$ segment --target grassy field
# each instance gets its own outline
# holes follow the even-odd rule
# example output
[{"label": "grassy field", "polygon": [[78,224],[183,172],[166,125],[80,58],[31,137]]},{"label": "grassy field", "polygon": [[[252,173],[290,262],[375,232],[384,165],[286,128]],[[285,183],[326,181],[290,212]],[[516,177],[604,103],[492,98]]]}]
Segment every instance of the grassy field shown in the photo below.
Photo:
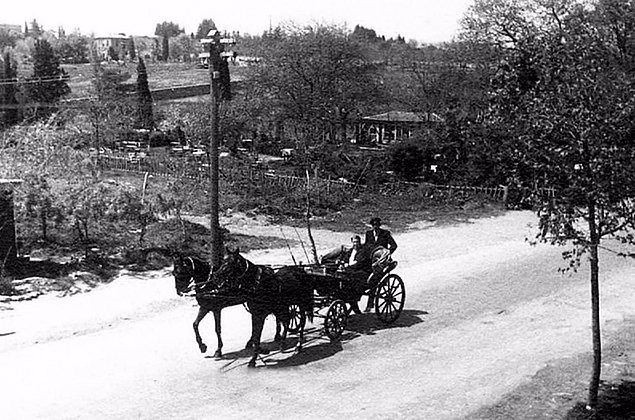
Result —
[{"label": "grassy field", "polygon": [[[208,70],[203,68],[199,68],[196,63],[156,63],[148,62],[146,65],[149,85],[151,90],[171,87],[209,83],[210,78]],[[92,64],[82,64],[70,65],[61,66],[68,74],[70,78],[69,85],[71,92],[68,98],[79,98],[88,96],[90,92],[92,74]],[[131,77],[124,83],[135,83],[136,79],[136,63],[131,62],[123,64],[107,64],[104,66],[122,70],[128,73]],[[232,75],[232,79],[240,78],[245,72],[245,68],[239,67],[230,67],[230,71]]]}]

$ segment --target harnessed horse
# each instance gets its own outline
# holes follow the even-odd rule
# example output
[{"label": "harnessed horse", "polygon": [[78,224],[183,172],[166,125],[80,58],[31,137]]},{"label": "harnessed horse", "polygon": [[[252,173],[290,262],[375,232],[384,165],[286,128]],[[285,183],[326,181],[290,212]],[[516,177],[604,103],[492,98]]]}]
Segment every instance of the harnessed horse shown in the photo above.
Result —
[{"label": "harnessed horse", "polygon": [[[209,312],[213,313],[215,324],[215,330],[217,337],[217,348],[213,356],[217,358],[222,357],[222,351],[223,343],[221,337],[221,309],[228,307],[243,304],[247,300],[242,296],[225,296],[214,293],[214,286],[212,281],[211,268],[209,264],[199,259],[192,257],[185,257],[178,254],[174,256],[174,268],[173,272],[175,279],[175,286],[178,294],[183,295],[188,293],[194,288],[199,309],[197,316],[193,324],[196,341],[202,354],[207,351],[207,345],[203,343],[202,339],[199,332],[199,325],[202,320]],[[246,347],[250,347],[250,342],[248,342]]]},{"label": "harnessed horse", "polygon": [[286,339],[290,318],[289,306],[296,304],[303,315],[299,327],[299,339],[295,350],[300,352],[304,337],[305,317],[312,321],[313,315],[313,288],[310,280],[302,269],[291,266],[282,268],[275,272],[271,268],[254,264],[241,255],[238,248],[233,251],[228,249],[221,266],[213,275],[218,289],[226,293],[240,295],[246,300],[252,316],[252,335],[250,340],[253,345],[253,355],[248,365],[254,368],[258,354],[262,352],[260,345],[262,331],[266,317],[270,314],[274,314],[284,329],[280,338],[277,333],[275,338]]}]

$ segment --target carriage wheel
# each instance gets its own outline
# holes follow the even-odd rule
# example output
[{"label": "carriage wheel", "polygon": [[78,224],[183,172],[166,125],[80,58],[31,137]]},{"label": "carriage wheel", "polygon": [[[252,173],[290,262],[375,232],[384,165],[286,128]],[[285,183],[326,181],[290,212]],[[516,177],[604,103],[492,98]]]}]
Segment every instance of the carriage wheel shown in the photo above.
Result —
[{"label": "carriage wheel", "polygon": [[298,305],[294,304],[289,306],[290,320],[288,330],[288,332],[294,334],[299,332],[300,326],[305,321],[306,317],[305,313],[301,311]]},{"label": "carriage wheel", "polygon": [[389,274],[381,281],[377,287],[375,297],[375,312],[380,321],[386,323],[390,323],[396,320],[402,312],[405,300],[405,289],[403,281],[397,274]]},{"label": "carriage wheel", "polygon": [[347,324],[348,312],[346,305],[342,300],[336,300],[330,305],[325,318],[324,327],[326,335],[333,341],[338,340],[341,336]]}]

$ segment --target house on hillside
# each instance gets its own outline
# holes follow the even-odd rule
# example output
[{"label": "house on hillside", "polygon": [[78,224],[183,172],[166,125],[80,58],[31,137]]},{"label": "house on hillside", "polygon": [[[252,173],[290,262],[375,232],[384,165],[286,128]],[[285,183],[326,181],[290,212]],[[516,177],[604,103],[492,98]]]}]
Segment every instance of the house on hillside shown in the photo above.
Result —
[{"label": "house on hillside", "polygon": [[114,55],[119,59],[125,58],[129,53],[131,41],[131,38],[122,33],[110,35],[96,36],[95,35],[93,43],[97,53],[102,60],[114,59]]},{"label": "house on hillside", "polygon": [[359,121],[357,129],[357,143],[363,145],[381,146],[397,142],[409,140],[413,136],[416,131],[431,128],[435,125],[444,122],[443,118],[434,113],[420,113],[401,111],[390,111],[385,113],[364,117]]},{"label": "house on hillside", "polygon": [[22,34],[22,26],[20,25],[8,24],[4,24],[0,23],[0,31],[5,31],[3,32],[9,33]]}]

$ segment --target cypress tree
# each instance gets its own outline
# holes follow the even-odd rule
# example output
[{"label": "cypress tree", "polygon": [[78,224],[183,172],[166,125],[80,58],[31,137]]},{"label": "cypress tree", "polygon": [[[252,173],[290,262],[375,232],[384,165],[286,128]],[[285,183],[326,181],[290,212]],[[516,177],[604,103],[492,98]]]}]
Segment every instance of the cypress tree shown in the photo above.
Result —
[{"label": "cypress tree", "polygon": [[146,66],[142,57],[139,57],[137,69],[137,106],[138,110],[137,117],[137,127],[151,130],[154,124],[153,120],[152,97],[149,89]]},{"label": "cypress tree", "polygon": [[18,102],[15,95],[16,91],[17,75],[16,69],[12,65],[10,53],[6,52],[4,58],[3,71],[1,79],[4,80],[2,92],[2,103],[5,107],[3,114],[2,122],[6,127],[17,123],[19,119],[19,115],[17,106]]},{"label": "cypress tree", "polygon": [[133,60],[136,58],[136,49],[134,39],[131,35],[130,38],[128,45],[129,51],[129,57],[132,61]]},{"label": "cypress tree", "polygon": [[58,102],[60,98],[70,92],[67,82],[67,74],[60,66],[60,61],[48,41],[42,39],[38,39],[35,44],[33,74],[27,81],[28,85],[28,96],[33,103],[46,105],[44,109],[36,108],[36,114],[40,116],[44,116],[49,114],[55,109],[49,105]]}]

